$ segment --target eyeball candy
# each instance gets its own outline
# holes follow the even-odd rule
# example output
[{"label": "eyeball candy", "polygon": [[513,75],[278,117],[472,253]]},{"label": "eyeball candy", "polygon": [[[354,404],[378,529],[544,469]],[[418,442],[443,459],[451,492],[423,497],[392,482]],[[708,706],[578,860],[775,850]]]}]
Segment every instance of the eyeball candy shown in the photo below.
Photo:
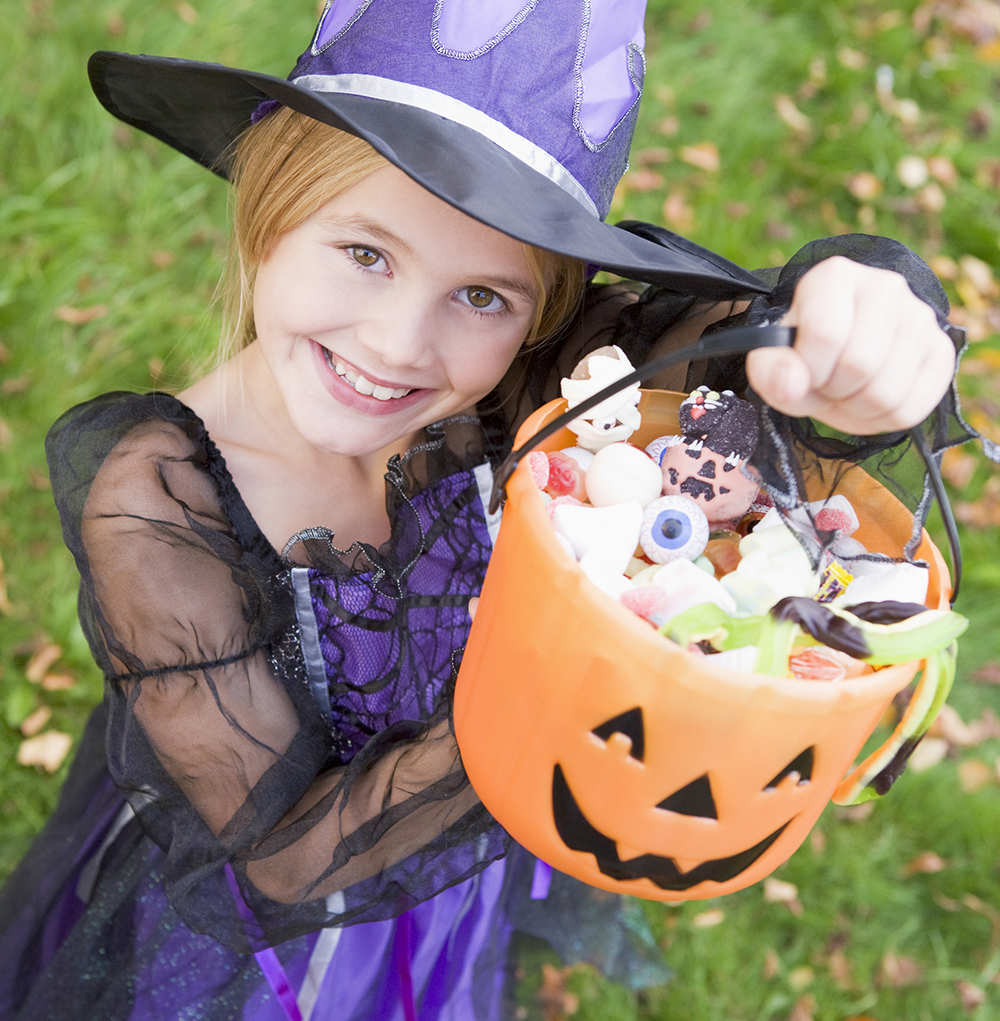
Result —
[{"label": "eyeball candy", "polygon": [[695,501],[685,496],[674,495],[657,498],[645,508],[639,540],[645,555],[655,563],[664,564],[680,558],[693,560],[705,550],[709,536],[709,525],[704,513]]},{"label": "eyeball candy", "polygon": [[662,483],[661,471],[649,455],[642,450],[627,443],[615,443],[601,449],[596,453],[584,479],[587,496],[593,506],[602,507],[635,500],[644,508],[659,497]]}]

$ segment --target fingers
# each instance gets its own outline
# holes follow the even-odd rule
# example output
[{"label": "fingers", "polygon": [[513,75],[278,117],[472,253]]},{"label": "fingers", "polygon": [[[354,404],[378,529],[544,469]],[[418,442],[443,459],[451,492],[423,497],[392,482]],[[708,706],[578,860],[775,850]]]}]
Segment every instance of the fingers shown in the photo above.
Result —
[{"label": "fingers", "polygon": [[794,349],[770,348],[752,352],[746,361],[750,383],[768,404],[789,415],[815,417],[844,432],[862,435],[905,429],[923,420],[939,402],[953,377],[955,353],[951,341],[938,326],[932,309],[912,293],[901,275],[834,257],[815,266],[800,280],[784,323],[798,327]]},{"label": "fingers", "polygon": [[471,620],[475,620],[476,611],[478,607],[480,597],[472,597],[469,602],[468,607],[469,616]]}]

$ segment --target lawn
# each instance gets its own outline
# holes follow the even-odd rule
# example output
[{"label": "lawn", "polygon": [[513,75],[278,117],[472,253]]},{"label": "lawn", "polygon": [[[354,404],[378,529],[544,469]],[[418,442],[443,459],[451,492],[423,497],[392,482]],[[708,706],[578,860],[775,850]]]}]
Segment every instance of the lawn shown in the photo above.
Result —
[{"label": "lawn", "polygon": [[[0,876],[10,870],[54,805],[71,748],[102,688],[75,616],[75,577],[50,500],[42,444],[46,429],[65,408],[108,389],[179,388],[208,356],[219,327],[213,296],[226,239],[227,186],[160,144],[111,120],[86,86],[85,57],[96,48],[175,54],[286,74],[316,19],[314,0],[273,5],[245,0],[100,0],[78,5],[47,0],[1,0],[6,68],[0,99],[0,588]],[[749,267],[779,264],[813,237],[856,231],[894,236],[910,245],[938,271],[972,342],[959,379],[968,419],[1000,441],[1000,5],[994,0],[904,0],[897,5],[813,0],[649,0],[646,95],[630,170],[616,196],[612,217],[657,220]],[[918,765],[872,810],[827,809],[810,838],[770,882],[719,900],[645,909],[651,931],[676,977],[666,985],[637,995],[582,968],[562,970],[528,952],[520,994],[524,1018],[673,1019],[680,1021],[992,1021],[1000,1018],[1000,739],[995,710],[1000,672],[1000,472],[971,447],[943,464],[963,532],[966,572],[956,609],[970,617],[951,706]],[[17,764],[25,740],[43,736],[39,765]]]}]

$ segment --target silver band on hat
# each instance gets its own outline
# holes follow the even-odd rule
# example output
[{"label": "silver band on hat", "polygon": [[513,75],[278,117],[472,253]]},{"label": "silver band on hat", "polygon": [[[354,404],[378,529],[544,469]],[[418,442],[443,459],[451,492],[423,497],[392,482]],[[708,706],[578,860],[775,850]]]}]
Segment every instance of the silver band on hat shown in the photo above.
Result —
[{"label": "silver band on hat", "polygon": [[339,74],[335,75],[304,75],[291,80],[294,84],[318,93],[338,93],[362,96],[420,108],[472,129],[550,180],[581,204],[589,214],[599,219],[598,209],[582,185],[553,157],[538,146],[483,112],[457,99],[429,88],[364,74]]}]

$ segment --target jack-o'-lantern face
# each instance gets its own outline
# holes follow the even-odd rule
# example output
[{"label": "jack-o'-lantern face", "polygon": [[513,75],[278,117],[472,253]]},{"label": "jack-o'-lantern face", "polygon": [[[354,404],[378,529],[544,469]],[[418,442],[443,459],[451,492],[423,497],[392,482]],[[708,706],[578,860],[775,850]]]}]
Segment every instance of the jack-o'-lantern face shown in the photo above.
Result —
[{"label": "jack-o'-lantern face", "polygon": [[[669,851],[669,843],[661,848],[665,853],[639,852],[602,832],[591,823],[574,795],[562,766],[557,763],[554,768],[552,787],[552,810],[556,828],[561,839],[570,849],[592,854],[601,873],[615,880],[647,879],[663,890],[684,891],[705,882],[723,883],[733,879],[757,861],[783,833],[791,817],[751,846],[726,856],[693,864],[684,860],[683,868]],[[720,820],[709,774],[705,773],[666,795],[653,809],[669,824],[671,816],[710,821],[720,828],[725,824]],[[629,742],[628,757],[641,764],[645,751],[645,732],[642,709],[636,707],[594,728],[592,735],[607,746],[613,743],[624,749],[623,737]],[[775,795],[780,787],[804,788],[810,784],[816,750],[809,746],[763,785],[761,793],[766,797]],[[789,804],[790,811],[795,814],[795,804]]]}]

